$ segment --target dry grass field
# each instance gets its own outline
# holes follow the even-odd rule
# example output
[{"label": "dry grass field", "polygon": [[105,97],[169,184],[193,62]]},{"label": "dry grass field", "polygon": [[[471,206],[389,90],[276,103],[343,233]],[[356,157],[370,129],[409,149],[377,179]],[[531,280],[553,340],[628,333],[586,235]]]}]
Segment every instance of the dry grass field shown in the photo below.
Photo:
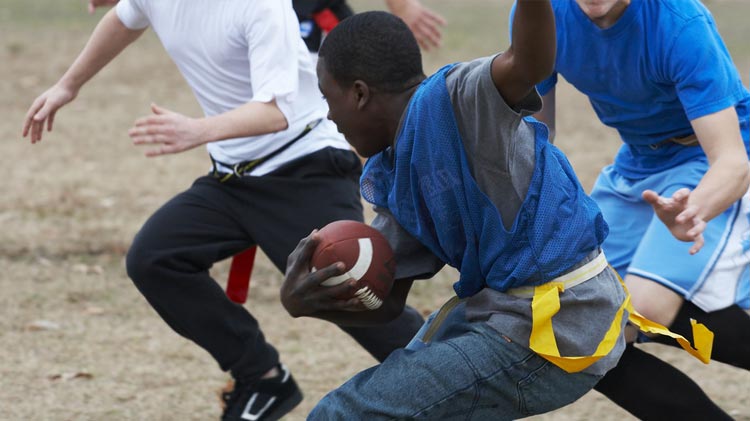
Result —
[{"label": "dry grass field", "polygon": [[[124,274],[124,255],[134,234],[152,211],[209,169],[204,149],[150,160],[131,144],[125,132],[136,118],[147,113],[151,101],[196,117],[201,114],[192,94],[152,33],[147,33],[81,90],[78,100],[58,113],[55,130],[34,147],[20,136],[23,114],[36,96],[57,80],[82,47],[100,15],[87,16],[84,0],[1,0],[0,5],[0,154],[4,177],[0,209],[0,420],[218,420],[219,410],[216,392],[226,380],[208,354],[172,332],[147,304]],[[325,393],[359,371],[375,361],[335,327],[320,321],[290,319],[278,302],[279,275],[261,255],[254,273],[248,308],[254,313],[304,390],[307,399],[286,419],[299,421]],[[507,46],[507,13],[511,0],[425,0],[449,19],[443,49],[425,55],[425,67],[429,73],[444,63],[490,54]],[[596,122],[586,100],[563,83],[558,94],[559,112],[558,143],[569,155],[587,189],[600,168],[609,162],[619,144],[616,135]],[[675,350],[653,345],[648,348],[689,374],[724,408],[738,419],[750,420],[750,374],[716,363],[706,366]],[[750,68],[750,4],[745,0],[716,0],[708,2],[747,85]],[[626,420],[630,416],[594,392],[570,406],[536,420]],[[448,298],[455,273],[446,270],[436,280],[415,285],[410,303],[427,313]],[[378,0],[352,2],[359,11],[384,7]],[[228,262],[221,262],[212,270],[219,282],[226,280]]]}]

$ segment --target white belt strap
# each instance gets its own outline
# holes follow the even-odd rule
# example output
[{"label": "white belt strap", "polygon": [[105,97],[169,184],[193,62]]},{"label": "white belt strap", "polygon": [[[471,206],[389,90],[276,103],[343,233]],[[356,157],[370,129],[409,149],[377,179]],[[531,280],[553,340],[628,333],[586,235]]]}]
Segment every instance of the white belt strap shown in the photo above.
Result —
[{"label": "white belt strap", "polygon": [[[582,266],[572,271],[551,280],[550,282],[562,283],[565,289],[569,289],[590,279],[601,273],[608,265],[604,252],[600,252],[596,257]],[[522,298],[533,298],[535,290],[535,286],[525,286],[523,287],[513,288],[506,291],[507,294]]]}]

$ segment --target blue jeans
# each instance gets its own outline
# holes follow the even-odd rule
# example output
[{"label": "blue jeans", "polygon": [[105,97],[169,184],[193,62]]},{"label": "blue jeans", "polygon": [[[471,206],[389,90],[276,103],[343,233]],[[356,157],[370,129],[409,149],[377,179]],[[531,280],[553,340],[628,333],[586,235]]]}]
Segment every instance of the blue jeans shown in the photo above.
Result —
[{"label": "blue jeans", "polygon": [[[497,420],[521,418],[554,410],[575,401],[593,388],[601,377],[584,373],[569,374],[526,348],[511,341],[483,322],[468,322],[465,317],[465,306],[462,302],[445,314],[447,318],[435,329],[437,311],[433,313],[406,349],[395,351],[381,364],[361,372],[322,399],[309,415],[308,420],[355,420],[362,419]],[[433,331],[430,338],[424,338],[429,329]]]}]

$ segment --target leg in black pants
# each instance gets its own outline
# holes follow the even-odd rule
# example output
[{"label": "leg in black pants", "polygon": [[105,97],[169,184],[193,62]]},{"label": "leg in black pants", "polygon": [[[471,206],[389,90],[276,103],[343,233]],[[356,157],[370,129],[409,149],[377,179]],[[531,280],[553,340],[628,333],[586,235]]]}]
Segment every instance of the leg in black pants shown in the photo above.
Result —
[{"label": "leg in black pants", "polygon": [[[693,380],[672,366],[649,354],[629,345],[616,368],[609,372],[595,388],[617,404],[641,419],[665,419],[671,417],[683,419],[732,419],[725,412],[715,405]],[[669,328],[674,332],[684,336],[692,342],[692,329],[690,318],[702,323],[715,333],[712,360],[723,362],[746,370],[750,369],[750,316],[736,304],[721,310],[706,313],[691,302],[685,301]],[[652,341],[679,347],[675,340],[664,336],[656,336]]]},{"label": "leg in black pants", "polygon": [[629,344],[616,367],[609,371],[594,388],[621,407],[640,419],[658,421],[674,419],[703,421],[708,420],[731,420],[732,418],[714,403],[693,380],[671,365]]},{"label": "leg in black pants", "polygon": [[[674,332],[684,336],[692,342],[692,326],[689,319],[693,319],[707,326],[714,334],[714,339],[711,359],[750,371],[750,315],[737,305],[733,305],[727,308],[707,313],[691,302],[685,301],[669,329]],[[652,339],[656,342],[675,346],[679,346],[674,339],[660,336]]]},{"label": "leg in black pants", "polygon": [[[284,270],[287,257],[302,237],[334,220],[345,219],[362,220],[362,211],[358,191],[359,160],[351,151],[325,149],[288,164],[268,176],[239,178],[222,183],[211,177],[200,177],[190,189],[173,198],[153,215],[136,236],[127,259],[128,274],[159,315],[177,332],[210,352],[223,370],[231,370],[234,378],[257,379],[278,363],[278,355],[275,349],[265,341],[257,322],[244,307],[231,302],[222,289],[209,275],[208,270],[216,262],[256,244],[263,250],[280,270]],[[399,318],[387,325],[368,328],[345,329],[376,358],[383,359],[393,350],[405,346],[422,324],[422,317],[409,307]]]}]

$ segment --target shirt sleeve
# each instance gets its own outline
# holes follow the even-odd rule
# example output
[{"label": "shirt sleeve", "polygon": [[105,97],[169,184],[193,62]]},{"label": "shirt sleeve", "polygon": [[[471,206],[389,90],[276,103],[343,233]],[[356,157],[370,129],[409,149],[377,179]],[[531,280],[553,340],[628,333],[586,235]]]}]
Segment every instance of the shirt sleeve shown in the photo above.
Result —
[{"label": "shirt sleeve", "polygon": [[[526,97],[512,107],[508,105],[498,91],[492,78],[492,62],[503,53],[493,56],[481,58],[469,62],[457,63],[449,72],[446,79],[452,101],[457,102],[456,107],[462,110],[470,110],[470,112],[481,113],[483,107],[492,107],[492,113],[503,113],[503,119],[516,120],[540,111],[542,106],[541,99],[536,90],[532,89]],[[513,125],[512,120],[509,124]]]},{"label": "shirt sleeve", "polygon": [[558,80],[558,76],[557,72],[553,72],[548,78],[539,83],[536,87],[539,95],[543,96],[550,92],[555,86]]},{"label": "shirt sleeve", "polygon": [[446,77],[446,83],[471,172],[480,189],[500,211],[506,228],[510,228],[526,196],[535,165],[535,129],[523,118],[542,110],[541,98],[533,88],[524,99],[512,107],[508,105],[498,91],[492,78],[491,67],[494,57],[486,57],[455,65]]},{"label": "shirt sleeve", "polygon": [[144,10],[145,5],[141,2],[137,0],[120,0],[116,6],[116,12],[118,17],[125,27],[132,30],[140,30],[150,26],[150,21]]},{"label": "shirt sleeve", "polygon": [[735,105],[742,99],[742,88],[740,78],[728,52],[712,21],[703,16],[691,20],[678,32],[672,47],[666,52],[668,77],[675,87],[689,121]]},{"label": "shirt sleeve", "polygon": [[513,107],[508,105],[498,91],[492,78],[491,66],[495,57],[486,57],[455,65],[446,76],[446,83],[452,101],[457,122],[468,154],[496,169],[508,173],[511,159],[515,156],[511,150],[522,118],[540,111],[542,106],[541,99],[535,89],[532,89],[526,97]]},{"label": "shirt sleeve", "polygon": [[432,277],[440,271],[445,264],[419,241],[403,229],[387,208],[374,207],[377,214],[371,225],[383,234],[393,249],[396,262],[395,279],[427,279]]},{"label": "shirt sleeve", "polygon": [[274,100],[289,122],[293,120],[292,104],[296,99],[300,83],[300,60],[310,60],[309,55],[300,37],[299,27],[293,10],[288,2],[276,1],[253,2],[251,7],[259,10],[251,10],[247,13],[248,17],[245,21],[245,34],[248,47],[248,54],[253,95],[252,101],[267,102]]}]

